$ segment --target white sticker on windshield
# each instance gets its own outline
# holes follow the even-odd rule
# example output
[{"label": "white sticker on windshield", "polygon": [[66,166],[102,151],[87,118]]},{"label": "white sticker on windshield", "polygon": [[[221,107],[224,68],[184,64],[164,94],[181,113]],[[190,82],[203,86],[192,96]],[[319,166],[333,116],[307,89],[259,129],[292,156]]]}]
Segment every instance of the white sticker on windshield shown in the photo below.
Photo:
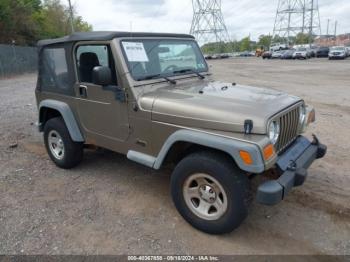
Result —
[{"label": "white sticker on windshield", "polygon": [[149,61],[145,50],[142,42],[122,42],[123,46],[127,56],[129,62],[147,62]]}]

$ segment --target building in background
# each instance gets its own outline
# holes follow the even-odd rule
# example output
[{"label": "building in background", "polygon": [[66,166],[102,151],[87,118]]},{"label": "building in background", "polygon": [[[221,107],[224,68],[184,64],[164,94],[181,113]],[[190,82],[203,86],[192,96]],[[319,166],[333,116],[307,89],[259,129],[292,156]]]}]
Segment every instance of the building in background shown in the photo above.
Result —
[{"label": "building in background", "polygon": [[350,33],[345,33],[347,34],[342,34],[337,36],[331,35],[323,35],[316,38],[314,44],[318,46],[350,46]]}]

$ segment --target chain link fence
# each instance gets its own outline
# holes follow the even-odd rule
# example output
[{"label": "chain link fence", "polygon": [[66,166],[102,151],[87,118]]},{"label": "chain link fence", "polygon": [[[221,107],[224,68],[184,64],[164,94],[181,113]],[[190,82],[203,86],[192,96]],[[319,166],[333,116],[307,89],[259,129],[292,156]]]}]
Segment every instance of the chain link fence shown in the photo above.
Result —
[{"label": "chain link fence", "polygon": [[0,78],[3,78],[26,73],[32,73],[37,71],[38,58],[37,51],[37,47],[27,47],[12,45],[8,45],[0,44]]}]

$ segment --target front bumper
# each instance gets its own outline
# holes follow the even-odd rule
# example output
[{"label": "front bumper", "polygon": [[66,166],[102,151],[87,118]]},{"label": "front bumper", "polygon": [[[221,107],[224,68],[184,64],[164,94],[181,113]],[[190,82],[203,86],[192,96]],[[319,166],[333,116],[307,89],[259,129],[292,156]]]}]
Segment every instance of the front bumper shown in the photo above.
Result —
[{"label": "front bumper", "polygon": [[333,59],[345,59],[346,57],[346,55],[340,55],[342,54],[336,55],[332,55],[334,54],[328,56],[330,57],[328,58]]},{"label": "front bumper", "polygon": [[282,175],[276,180],[270,180],[260,185],[257,191],[257,201],[262,204],[269,205],[273,205],[278,203],[285,198],[288,193],[293,187],[302,185],[307,177],[307,168],[312,164],[314,160],[324,157],[328,148],[319,142],[315,135],[314,139],[311,143],[307,138],[300,136],[296,140],[288,149],[288,150],[279,157],[276,163],[277,170]]},{"label": "front bumper", "polygon": [[298,59],[302,58],[306,58],[307,56],[308,55],[301,54],[297,54],[293,56],[294,58]]}]

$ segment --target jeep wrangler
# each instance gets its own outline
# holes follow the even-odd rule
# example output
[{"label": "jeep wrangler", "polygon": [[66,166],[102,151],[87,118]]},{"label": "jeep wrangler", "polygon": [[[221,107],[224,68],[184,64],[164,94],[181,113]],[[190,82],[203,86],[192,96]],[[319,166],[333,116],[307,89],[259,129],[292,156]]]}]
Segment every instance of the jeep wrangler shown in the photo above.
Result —
[{"label": "jeep wrangler", "polygon": [[257,188],[256,199],[260,204],[273,205],[279,203],[293,187],[303,185],[307,175],[307,169],[315,160],[324,157],[327,148],[314,136],[312,141],[301,135],[310,123],[315,121],[315,111],[300,98],[278,91],[215,81],[197,43],[191,35],[181,34],[111,32],[73,33],[63,38],[39,41],[39,70],[36,93],[39,115],[38,126],[43,135],[47,152],[54,163],[61,168],[72,168],[81,162],[85,145],[92,145],[124,154],[131,160],[151,168],[159,169],[166,164],[174,164],[174,169],[170,179],[172,199],[180,214],[195,228],[211,234],[227,233],[238,227],[247,215],[247,198],[250,180],[257,175],[261,175],[272,169],[278,176],[261,183]]}]

